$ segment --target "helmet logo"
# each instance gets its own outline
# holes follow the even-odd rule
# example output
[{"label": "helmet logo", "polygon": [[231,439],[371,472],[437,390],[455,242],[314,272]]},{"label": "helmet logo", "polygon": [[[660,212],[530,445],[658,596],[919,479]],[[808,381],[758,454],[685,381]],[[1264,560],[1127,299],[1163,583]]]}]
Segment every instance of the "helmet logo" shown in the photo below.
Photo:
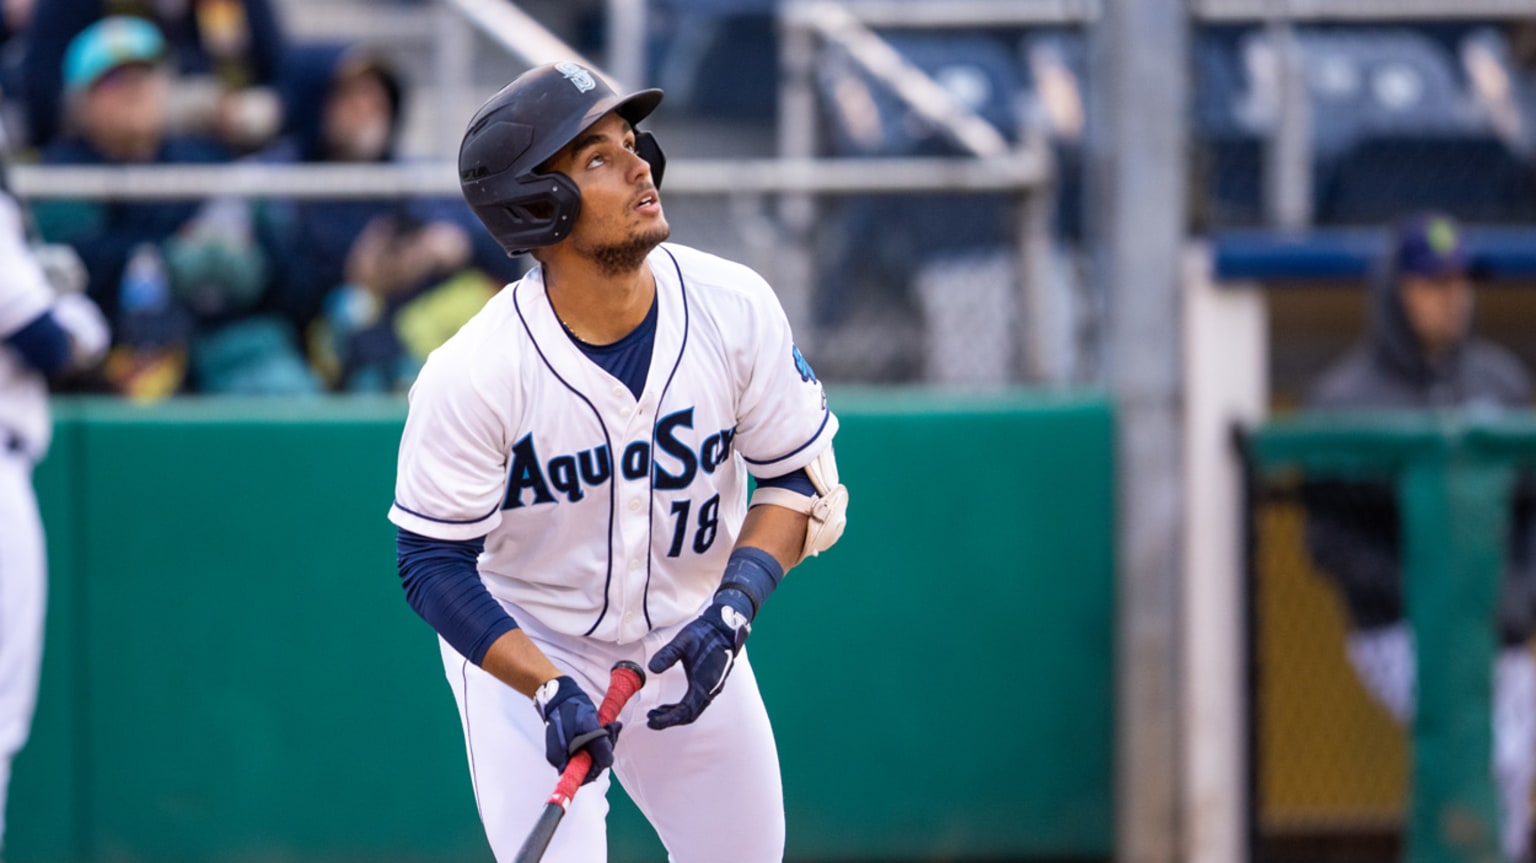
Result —
[{"label": "helmet logo", "polygon": [[596,83],[590,72],[577,64],[569,62],[562,62],[555,65],[556,70],[566,77],[582,94],[596,88]]}]

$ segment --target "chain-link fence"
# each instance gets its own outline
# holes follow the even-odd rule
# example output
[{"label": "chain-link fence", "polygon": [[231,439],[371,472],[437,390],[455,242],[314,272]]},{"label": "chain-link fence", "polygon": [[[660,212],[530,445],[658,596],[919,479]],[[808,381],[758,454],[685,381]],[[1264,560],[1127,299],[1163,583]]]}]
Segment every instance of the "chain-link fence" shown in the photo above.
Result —
[{"label": "chain-link fence", "polygon": [[1280,481],[1259,481],[1251,514],[1253,537],[1254,680],[1253,703],[1257,846],[1256,863],[1396,860],[1403,821],[1408,770],[1407,735],[1388,710],[1372,697],[1349,660],[1349,615],[1335,583],[1319,568],[1306,542],[1308,520],[1303,484],[1295,477]]},{"label": "chain-link fence", "polygon": [[1471,417],[1385,414],[1285,423],[1257,435],[1250,483],[1250,620],[1254,859],[1265,862],[1528,860],[1531,843],[1532,785],[1536,775],[1536,667],[1530,640],[1536,613],[1536,515],[1526,463],[1531,429],[1507,418],[1485,427]]}]

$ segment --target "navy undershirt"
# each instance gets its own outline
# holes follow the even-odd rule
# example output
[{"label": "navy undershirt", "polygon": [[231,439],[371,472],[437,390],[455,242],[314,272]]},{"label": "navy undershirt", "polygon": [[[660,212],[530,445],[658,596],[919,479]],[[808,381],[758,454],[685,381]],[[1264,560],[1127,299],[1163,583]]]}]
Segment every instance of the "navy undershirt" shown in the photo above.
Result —
[{"label": "navy undershirt", "polygon": [[580,340],[566,327],[566,334],[582,353],[615,378],[626,385],[636,399],[640,399],[648,373],[653,351],[658,318],[658,301],[655,297],[644,320],[633,330],[615,342],[604,345],[596,345]]},{"label": "navy undershirt", "polygon": [[71,343],[68,335],[57,322],[50,311],[45,311],[36,318],[9,336],[5,340],[29,365],[46,375],[51,376],[63,370],[68,363],[71,355]]},{"label": "navy undershirt", "polygon": [[[518,625],[488,591],[479,577],[476,561],[484,546],[484,538],[461,541],[439,540],[399,528],[397,535],[397,564],[408,601],[414,610],[462,655],[479,665],[492,642]],[[566,333],[583,354],[628,387],[637,400],[643,391],[653,352],[658,319],[657,304],[655,300],[641,324],[618,341],[605,345],[593,345],[580,340],[567,328]],[[804,468],[780,477],[756,480],[759,485],[788,488],[811,497],[816,491]]]}]

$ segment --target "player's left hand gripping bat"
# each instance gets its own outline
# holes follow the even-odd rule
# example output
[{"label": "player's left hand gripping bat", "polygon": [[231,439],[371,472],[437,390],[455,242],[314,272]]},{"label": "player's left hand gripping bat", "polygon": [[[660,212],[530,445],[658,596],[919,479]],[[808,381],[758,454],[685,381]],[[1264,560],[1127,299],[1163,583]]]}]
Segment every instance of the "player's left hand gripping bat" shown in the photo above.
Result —
[{"label": "player's left hand gripping bat", "polygon": [[[591,765],[591,755],[584,750],[572,755],[540,817],[514,859],[514,863],[539,863],[558,825]],[[614,721],[628,700],[644,685],[645,675],[640,666],[627,660],[621,660],[612,667],[609,688],[598,710],[598,724],[605,725]]]}]

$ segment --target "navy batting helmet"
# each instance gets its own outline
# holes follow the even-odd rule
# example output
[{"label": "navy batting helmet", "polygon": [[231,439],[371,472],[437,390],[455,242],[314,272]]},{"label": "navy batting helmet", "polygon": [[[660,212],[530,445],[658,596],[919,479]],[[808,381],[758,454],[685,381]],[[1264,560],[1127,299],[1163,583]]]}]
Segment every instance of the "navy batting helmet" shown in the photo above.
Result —
[{"label": "navy batting helmet", "polygon": [[[596,73],[571,61],[536,67],[520,75],[483,104],[471,119],[461,144],[458,161],[462,194],[490,233],[512,255],[551,245],[568,235],[580,212],[580,193],[575,183],[559,172],[540,172],[540,166],[612,110],[634,126],[651,113],[664,97],[660,89],[647,89],[621,97]],[[651,133],[636,131],[637,153],[650,164],[654,182],[660,186],[665,160]]]}]

